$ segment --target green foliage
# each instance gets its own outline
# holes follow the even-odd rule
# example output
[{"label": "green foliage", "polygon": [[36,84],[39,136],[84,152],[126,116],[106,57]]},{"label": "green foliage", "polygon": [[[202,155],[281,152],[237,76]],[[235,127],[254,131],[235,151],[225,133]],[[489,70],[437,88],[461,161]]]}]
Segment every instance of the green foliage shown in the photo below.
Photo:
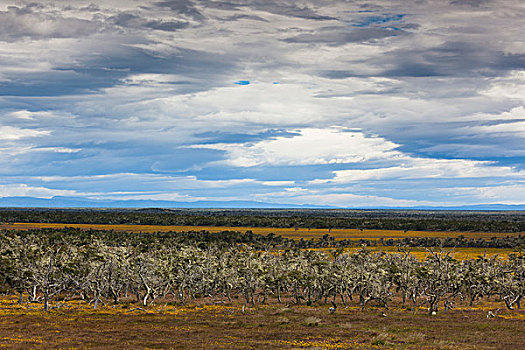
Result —
[{"label": "green foliage", "polygon": [[416,231],[501,232],[525,232],[525,212],[474,212],[452,211],[366,210],[299,210],[197,209],[108,209],[104,210],[90,209],[77,210],[73,209],[2,209],[0,213],[0,222],[78,223],[91,224],[125,224],[148,225],[220,226],[269,227],[301,227],[331,229],[337,228],[406,230]]}]

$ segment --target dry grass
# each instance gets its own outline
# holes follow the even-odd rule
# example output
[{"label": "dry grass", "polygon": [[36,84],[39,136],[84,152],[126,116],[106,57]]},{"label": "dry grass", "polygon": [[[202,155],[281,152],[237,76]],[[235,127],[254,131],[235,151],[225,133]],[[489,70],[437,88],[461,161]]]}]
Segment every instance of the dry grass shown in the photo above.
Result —
[{"label": "dry grass", "polygon": [[372,308],[365,312],[359,311],[357,307],[341,308],[333,315],[328,314],[328,305],[318,306],[292,306],[282,313],[283,306],[278,304],[262,305],[241,312],[241,304],[217,305],[190,305],[182,306],[161,304],[129,312],[134,306],[120,305],[116,307],[106,306],[95,311],[79,301],[66,303],[59,308],[46,313],[41,310],[41,305],[24,304],[18,305],[14,297],[1,297],[0,302],[0,347],[15,349],[37,348],[42,349],[58,348],[67,349],[91,348],[96,349],[121,349],[144,348],[167,349],[500,349],[522,349],[525,342],[525,311],[504,311],[496,319],[486,319],[486,309],[464,308],[430,317],[423,309],[414,313],[399,307],[388,310],[388,317],[382,317],[379,309]]},{"label": "dry grass", "polygon": [[[509,254],[516,253],[518,252],[516,250],[509,248],[475,248],[471,247],[457,248],[443,248],[412,247],[410,248],[404,248],[409,250],[411,254],[419,260],[423,260],[431,254],[431,248],[434,251],[440,251],[442,250],[451,252],[451,256],[458,260],[476,259],[480,256],[492,257],[497,256],[507,260]],[[398,248],[393,246],[374,246],[366,248],[374,252],[383,252],[391,254],[399,252]],[[358,251],[362,247],[352,247],[346,248],[343,250],[350,253]],[[310,250],[323,251],[333,251],[335,248],[315,248]]]},{"label": "dry grass", "polygon": [[[5,223],[0,225],[0,229],[24,230],[49,228],[58,229],[69,227],[82,229],[107,230],[112,230],[126,232],[177,232],[200,231],[219,232],[227,230],[245,232],[249,230],[257,234],[266,235],[270,233],[293,239],[301,239],[319,238],[328,233],[337,240],[348,239],[356,240],[363,239],[373,240],[410,237],[456,237],[462,235],[468,238],[484,238],[514,236],[518,237],[519,233],[498,233],[476,232],[450,232],[416,231],[374,230],[342,229],[329,229],[285,228],[234,227],[218,226],[170,226],[148,225],[130,225],[80,224],[42,223]],[[505,258],[511,253],[516,252],[512,249],[498,248],[455,248],[453,252],[456,259],[472,259],[484,254],[490,257],[496,255]],[[411,252],[419,259],[423,259],[430,254],[426,247],[411,248]],[[379,246],[369,248],[376,251],[397,252],[397,247],[389,247]],[[359,248],[347,248],[346,251],[353,251]]]},{"label": "dry grass", "polygon": [[326,234],[328,234],[337,240],[348,239],[365,239],[376,240],[381,238],[386,239],[398,239],[408,237],[435,237],[439,238],[464,236],[467,238],[485,238],[498,237],[517,236],[521,233],[462,232],[437,231],[417,231],[383,230],[333,229],[329,231],[328,229],[288,228],[244,227],[222,226],[171,226],[149,225],[127,225],[121,224],[117,225],[99,224],[73,224],[51,223],[5,223],[0,225],[0,229],[9,229],[22,230],[46,228],[53,228],[58,229],[68,227],[84,229],[106,230],[110,230],[132,232],[176,232],[199,231],[205,230],[211,232],[219,232],[229,230],[243,232],[250,230],[254,233],[266,235],[272,233],[288,238],[299,239],[319,238]]}]

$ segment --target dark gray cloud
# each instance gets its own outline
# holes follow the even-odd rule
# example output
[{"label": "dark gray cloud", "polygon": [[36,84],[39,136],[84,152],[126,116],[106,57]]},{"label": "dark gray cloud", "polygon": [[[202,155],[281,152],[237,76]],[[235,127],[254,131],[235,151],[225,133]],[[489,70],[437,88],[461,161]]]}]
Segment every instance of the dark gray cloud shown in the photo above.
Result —
[{"label": "dark gray cloud", "polygon": [[259,21],[266,22],[268,23],[269,21],[259,16],[251,15],[237,14],[239,15],[234,15],[222,18],[222,20],[227,21],[235,21],[243,19],[247,19]]},{"label": "dark gray cloud", "polygon": [[243,4],[239,2],[219,1],[207,0],[200,0],[199,3],[206,7],[228,11],[236,11],[240,9],[244,4]]},{"label": "dark gray cloud", "polygon": [[[473,75],[490,76],[496,76],[508,71],[520,69],[525,69],[525,54],[511,54],[495,49],[488,48],[481,43],[473,43],[461,41],[450,41],[436,47],[420,50],[398,50],[389,53],[391,60],[390,62],[395,64],[395,68],[384,71],[381,75],[388,76],[406,76],[410,77],[429,76],[469,76]],[[386,61],[381,59],[379,65],[383,65]]]},{"label": "dark gray cloud", "polygon": [[109,56],[96,54],[77,57],[74,65],[65,64],[57,67],[50,71],[40,72],[17,73],[16,75],[6,74],[9,79],[0,82],[0,95],[15,96],[48,96],[75,95],[81,93],[93,93],[100,89],[120,84],[122,79],[132,74],[182,74],[187,78],[186,83],[179,83],[176,89],[182,89],[188,92],[208,89],[219,83],[223,74],[230,74],[235,68],[235,57],[213,54],[195,50],[180,49],[176,54],[160,56],[153,55],[142,49],[125,46],[113,47],[107,52]]},{"label": "dark gray cloud", "polygon": [[104,29],[104,25],[100,22],[81,19],[64,17],[59,15],[42,11],[43,7],[38,4],[31,4],[21,7],[10,6],[6,11],[0,12],[0,41],[14,42],[20,39],[27,38],[37,40],[51,38],[74,38],[87,36],[98,32]]},{"label": "dark gray cloud", "polygon": [[492,2],[492,0],[453,0],[449,2],[452,5],[466,6],[473,7],[479,7],[483,5],[488,4]]},{"label": "dark gray cloud", "polygon": [[325,43],[331,45],[343,45],[349,43],[360,43],[389,37],[393,37],[407,34],[407,32],[400,30],[394,30],[387,28],[354,28],[348,29],[329,27],[330,28],[323,29],[318,32],[310,34],[300,34],[296,36],[284,39],[285,42],[292,43]]},{"label": "dark gray cloud", "polygon": [[205,20],[205,17],[196,7],[192,1],[188,0],[171,0],[169,1],[165,1],[157,2],[154,4],[160,7],[167,8],[179,14],[193,19],[199,21]]},{"label": "dark gray cloud", "polygon": [[[367,61],[367,63],[374,66],[376,70],[368,73],[357,70],[351,66],[346,70],[325,70],[318,72],[322,76],[333,79],[341,79],[352,77],[379,76],[400,78],[409,77],[469,77],[473,76],[488,77],[496,77],[511,71],[525,69],[525,54],[516,54],[506,53],[495,48],[488,48],[476,43],[451,41],[432,48],[423,49],[397,49]],[[340,35],[333,35],[333,41],[328,41],[329,36],[325,38],[328,43],[342,43],[346,36]],[[319,42],[314,39],[307,40],[303,42]],[[383,67],[391,67],[386,69]]]},{"label": "dark gray cloud", "polygon": [[157,30],[159,30],[171,32],[186,28],[189,26],[189,23],[184,21],[167,21],[157,20],[154,20],[146,22],[145,26],[152,29]]},{"label": "dark gray cloud", "polygon": [[108,20],[114,23],[115,25],[132,29],[148,28],[156,30],[166,31],[171,32],[186,28],[190,25],[187,21],[161,20],[153,20],[142,17],[134,14],[128,13],[119,13],[118,15],[110,17]]},{"label": "dark gray cloud", "polygon": [[82,11],[93,12],[97,12],[101,11],[101,8],[97,5],[92,3],[88,5],[80,8],[79,10]]},{"label": "dark gray cloud", "polygon": [[253,10],[267,12],[273,14],[292,17],[318,21],[335,20],[336,18],[332,16],[321,15],[316,10],[312,8],[312,2],[305,2],[289,0],[281,0],[277,1],[273,0],[240,0],[224,1],[198,0],[196,2],[205,7],[209,7],[224,10],[228,10],[232,11],[236,10],[240,10],[244,8],[248,8]]},{"label": "dark gray cloud", "polygon": [[335,17],[329,16],[321,15],[310,7],[305,4],[301,5],[294,1],[285,1],[281,2],[263,1],[258,0],[254,1],[250,1],[248,6],[255,9],[262,11],[266,11],[270,13],[286,16],[306,19],[320,21],[324,21],[335,20]]}]

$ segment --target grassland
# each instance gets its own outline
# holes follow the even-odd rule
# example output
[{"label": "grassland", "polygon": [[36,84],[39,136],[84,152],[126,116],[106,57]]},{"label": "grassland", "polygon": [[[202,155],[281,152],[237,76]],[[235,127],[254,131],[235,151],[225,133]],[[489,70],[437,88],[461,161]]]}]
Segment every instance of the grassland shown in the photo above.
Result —
[{"label": "grassland", "polygon": [[[446,248],[442,249],[438,248],[433,248],[434,251],[441,251],[439,250],[451,251],[451,254],[455,259],[460,260],[474,259],[480,256],[492,257],[497,256],[507,260],[509,254],[517,253],[514,249],[506,248],[467,248],[460,247],[456,248]],[[413,247],[409,249],[410,253],[418,259],[423,260],[431,254],[431,248],[423,247]],[[397,247],[389,246],[373,246],[367,248],[374,252],[399,253],[399,249]],[[350,248],[345,248],[343,252],[357,252],[361,247],[352,247]],[[318,250],[333,251],[333,248],[321,248],[317,249],[311,249],[314,250]]]},{"label": "grassland", "polygon": [[102,349],[135,349],[139,348],[162,349],[522,349],[525,342],[525,311],[502,311],[494,319],[486,319],[487,311],[496,309],[495,304],[484,302],[482,307],[465,307],[431,316],[424,310],[409,311],[399,306],[388,311],[386,317],[382,315],[380,310],[373,308],[363,312],[356,307],[341,308],[334,314],[328,314],[328,305],[316,306],[302,306],[278,304],[262,305],[242,311],[241,304],[206,300],[187,305],[165,302],[139,309],[132,305],[124,303],[115,306],[107,305],[95,310],[80,300],[57,303],[50,312],[43,312],[38,304],[17,304],[14,297],[1,297],[0,302],[0,347],[13,349],[44,348],[79,349],[83,348]]},{"label": "grassland", "polygon": [[[356,300],[347,307],[340,305],[335,314],[329,314],[327,305],[295,305],[284,299],[282,304],[271,298],[268,304],[257,303],[243,311],[241,298],[236,295],[231,303],[224,298],[193,299],[189,304],[181,304],[171,299],[158,298],[154,304],[138,307],[137,302],[123,297],[121,303],[114,305],[110,302],[95,309],[76,294],[68,292],[67,299],[54,299],[48,312],[43,311],[42,303],[28,303],[18,304],[15,296],[0,296],[0,348],[19,349],[139,349],[371,349],[522,349],[525,342],[525,310],[500,309],[495,318],[487,318],[487,313],[503,307],[501,300],[483,298],[472,307],[460,300],[453,310],[430,316],[426,308],[410,309],[410,305],[402,306],[400,300],[394,300],[387,311],[372,303],[362,312]],[[373,240],[409,237],[448,237],[485,238],[514,236],[519,234],[475,232],[445,232],[333,229],[228,227],[220,226],[176,226],[22,223],[0,224],[0,229],[22,230],[72,227],[82,229],[108,230],[134,232],[239,231],[266,235],[270,233],[296,239],[319,238],[327,234],[337,239],[366,239]],[[507,256],[513,249],[479,248],[454,248],[454,254],[457,259],[473,258],[481,254]],[[422,260],[429,252],[426,247],[411,248],[411,253]],[[378,246],[369,248],[388,252],[397,252],[397,247]]]},{"label": "grassland", "polygon": [[[209,232],[236,231],[242,232],[251,231],[256,234],[266,235],[271,233],[292,239],[305,239],[320,238],[327,234],[338,240],[348,239],[353,240],[367,239],[372,241],[381,239],[398,239],[408,237],[426,237],[439,238],[463,236],[467,238],[479,238],[488,239],[495,237],[517,236],[521,233],[474,232],[410,231],[388,230],[328,229],[288,228],[235,227],[231,226],[173,226],[151,225],[135,225],[83,224],[42,223],[0,223],[0,229],[26,230],[35,229],[61,229],[67,227],[82,229],[105,230],[110,230],[126,232],[177,232],[200,231],[204,230]],[[454,248],[452,250],[456,259],[469,259],[485,254],[489,256],[497,255],[505,258],[516,250],[505,248]],[[430,253],[426,247],[418,247],[409,249],[417,258],[423,259]],[[369,248],[375,251],[398,252],[396,247],[375,246]],[[351,251],[359,248],[346,248],[345,251]]]},{"label": "grassland", "polygon": [[415,231],[355,229],[335,229],[281,228],[253,227],[221,226],[174,226],[152,225],[129,225],[121,224],[117,225],[103,224],[74,224],[52,223],[5,223],[0,225],[0,229],[13,229],[20,230],[50,228],[58,229],[68,227],[83,229],[106,230],[110,230],[132,232],[176,232],[199,231],[205,230],[210,232],[233,231],[241,231],[239,232],[251,231],[256,234],[261,234],[265,235],[271,233],[285,237],[295,239],[305,238],[303,239],[319,238],[326,234],[328,234],[337,240],[348,239],[389,239],[391,238],[396,239],[408,237],[428,237],[437,238],[465,236],[467,238],[485,238],[498,237],[517,236],[521,233],[475,232],[429,231]]}]

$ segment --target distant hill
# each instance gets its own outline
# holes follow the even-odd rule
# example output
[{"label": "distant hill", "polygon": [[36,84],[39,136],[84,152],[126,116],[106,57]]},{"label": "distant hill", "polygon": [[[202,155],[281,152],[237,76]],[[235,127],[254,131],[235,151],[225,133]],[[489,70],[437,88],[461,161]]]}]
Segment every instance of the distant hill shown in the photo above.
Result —
[{"label": "distant hill", "polygon": [[479,204],[477,205],[456,206],[446,207],[418,207],[412,209],[427,210],[472,210],[493,211],[491,210],[506,211],[525,210],[525,205],[521,204],[516,205],[498,204]]},{"label": "distant hill", "polygon": [[57,196],[49,199],[29,197],[4,197],[0,198],[0,207],[28,207],[63,208],[278,208],[314,208],[324,209],[335,208],[328,206],[306,205],[285,204],[250,201],[204,201],[186,202],[155,200],[102,200],[84,199],[73,197],[61,197]]},{"label": "distant hill", "polygon": [[251,201],[201,201],[187,202],[156,200],[101,200],[57,196],[48,199],[44,198],[26,197],[4,197],[0,198],[0,207],[28,207],[51,208],[237,208],[272,209],[372,209],[399,210],[438,210],[467,211],[471,210],[478,211],[521,211],[525,210],[525,205],[487,204],[483,204],[459,206],[431,206],[409,207],[368,206],[356,207],[352,206],[344,207],[339,207],[307,204],[303,205],[280,203],[274,203]]}]

